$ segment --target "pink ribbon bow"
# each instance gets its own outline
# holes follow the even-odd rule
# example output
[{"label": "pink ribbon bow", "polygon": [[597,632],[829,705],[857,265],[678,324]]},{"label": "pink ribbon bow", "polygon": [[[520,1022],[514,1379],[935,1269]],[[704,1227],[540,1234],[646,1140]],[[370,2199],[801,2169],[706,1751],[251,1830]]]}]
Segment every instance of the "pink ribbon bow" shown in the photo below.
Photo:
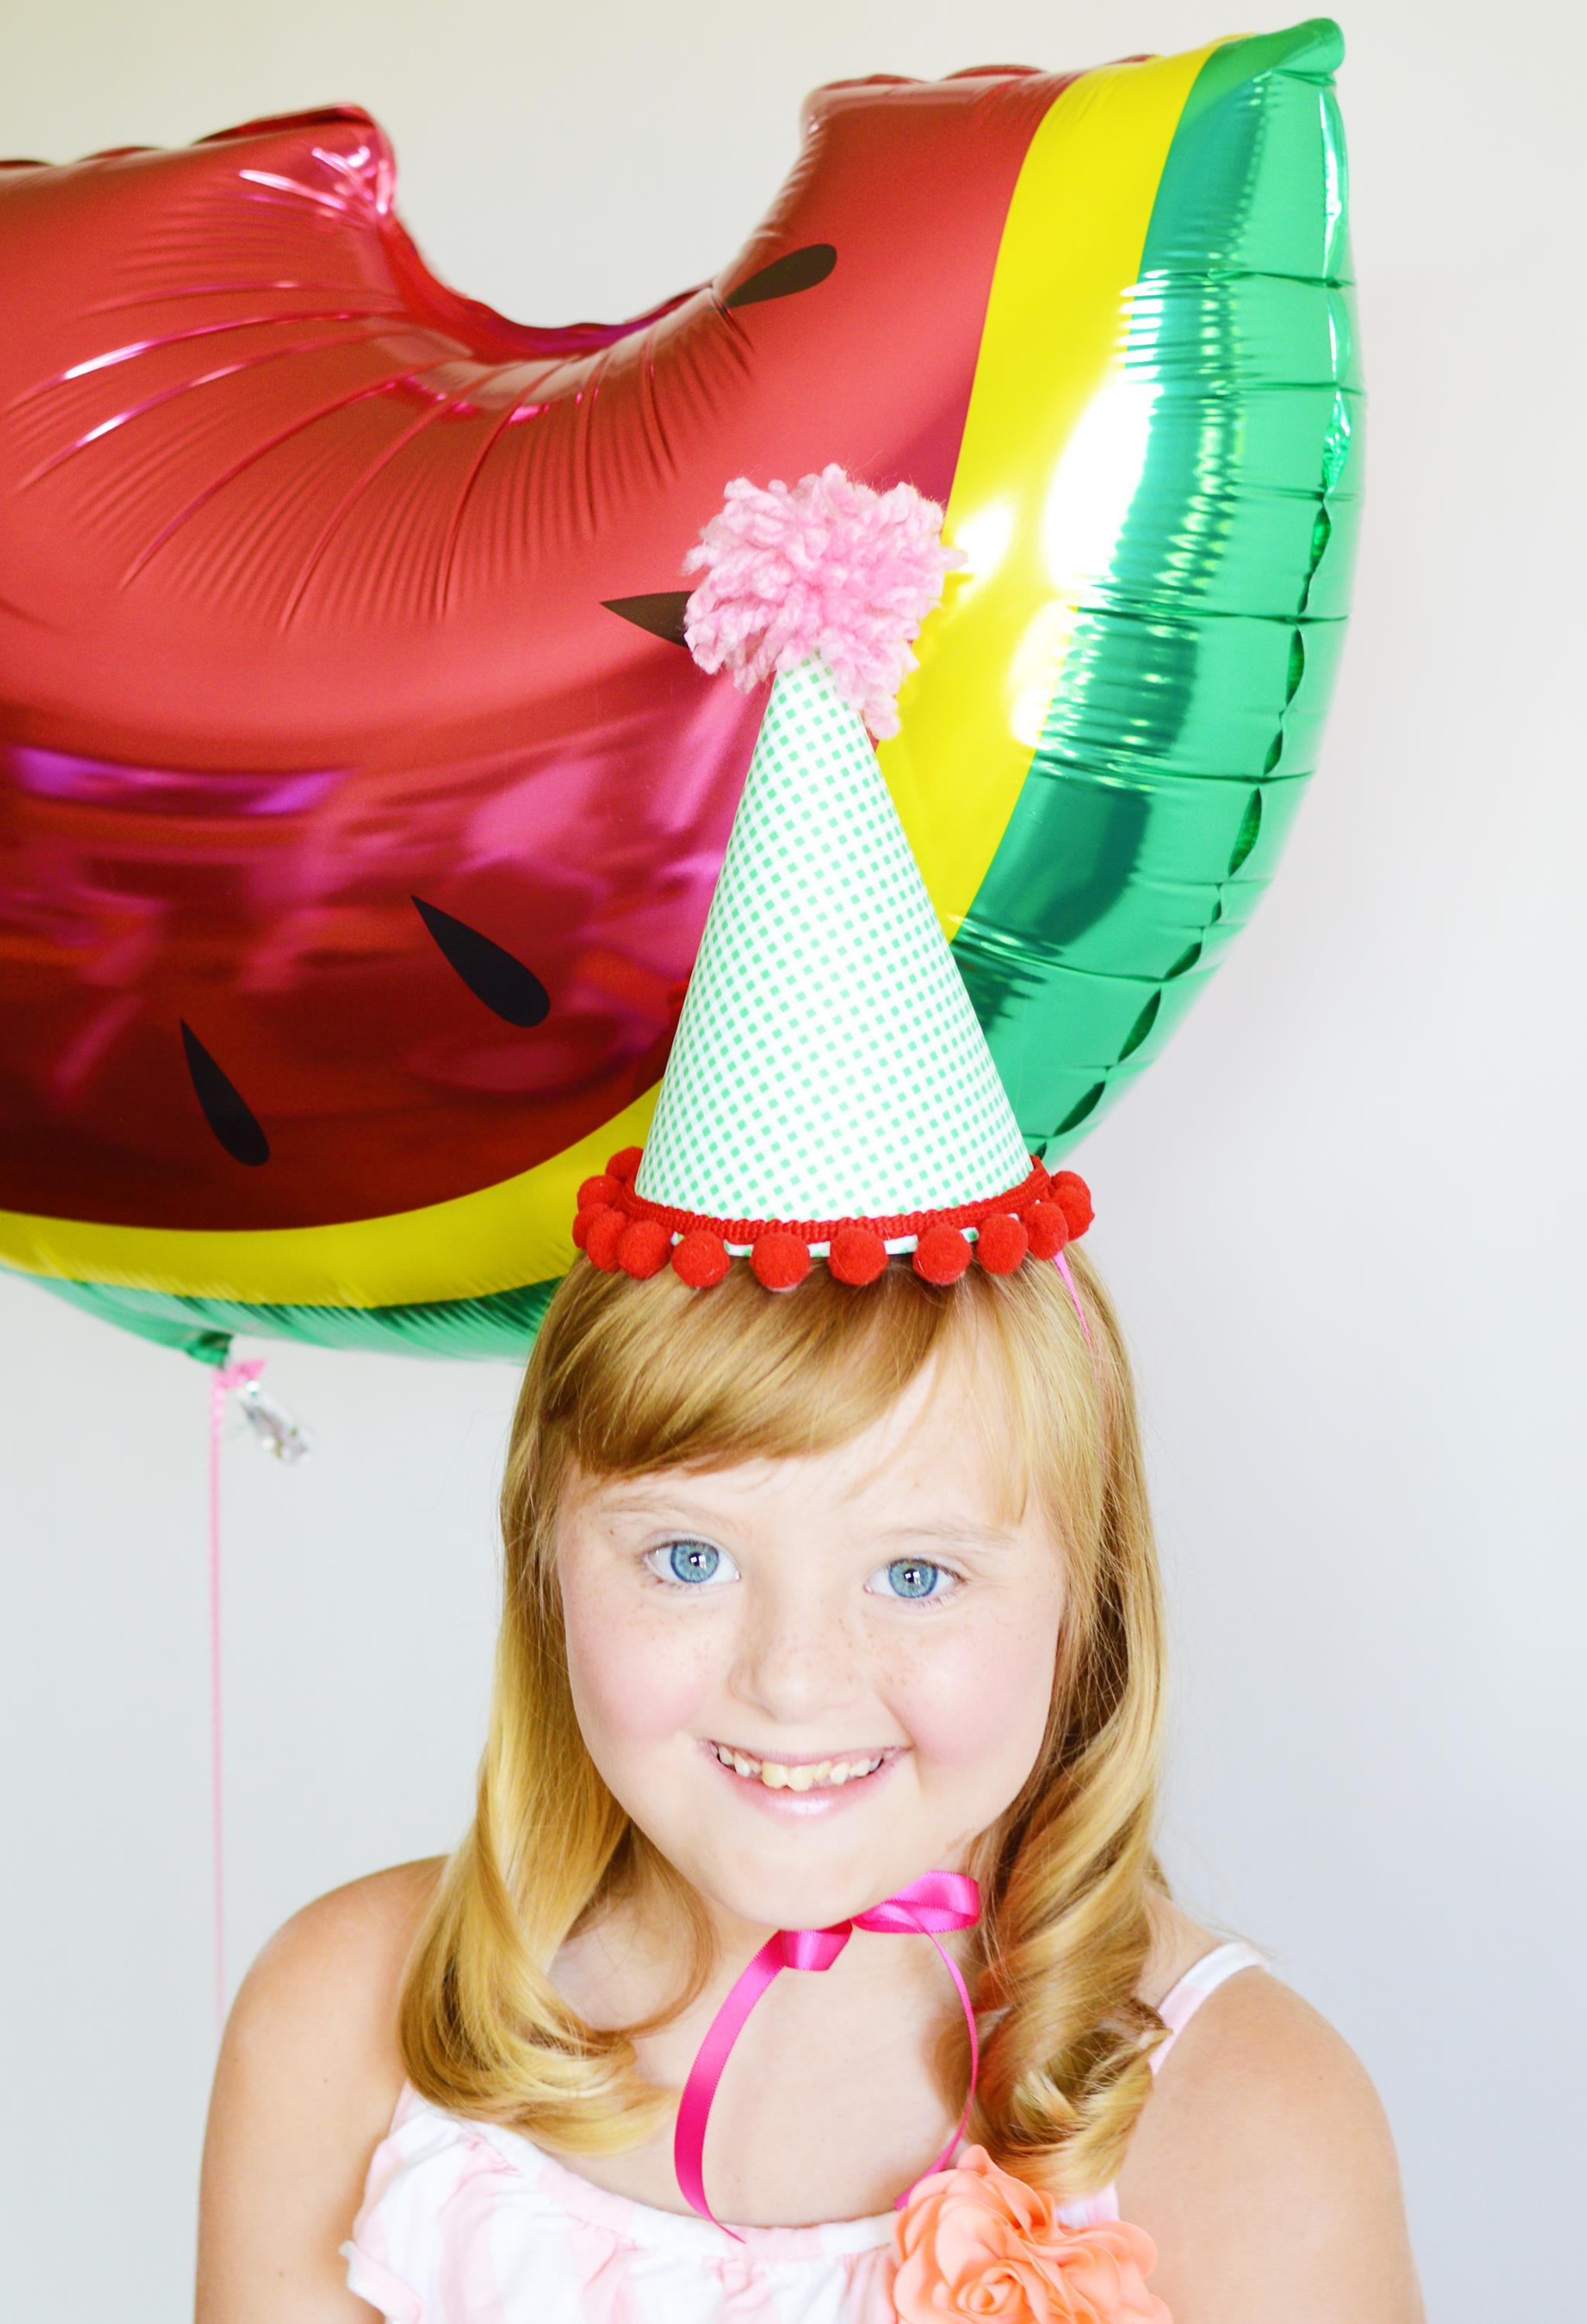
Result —
[{"label": "pink ribbon bow", "polygon": [[[855,1917],[822,1929],[777,1931],[750,1962],[732,1987],[701,2043],[681,2097],[675,2138],[675,2169],[680,2190],[695,2210],[719,2227],[705,2195],[703,2174],[704,2144],[711,2106],[730,2052],[755,2004],[783,1968],[824,1972],[837,1960],[855,1928],[879,1933],[925,1934],[937,1950],[957,1988],[969,2033],[972,2063],[969,2093],[958,2126],[942,2154],[921,2177],[946,2167],[968,2124],[980,2060],[974,2010],[959,1968],[938,1941],[937,1932],[973,1926],[981,1916],[978,1885],[966,1874],[934,1870]],[[900,2209],[912,2189],[898,2200]]]}]

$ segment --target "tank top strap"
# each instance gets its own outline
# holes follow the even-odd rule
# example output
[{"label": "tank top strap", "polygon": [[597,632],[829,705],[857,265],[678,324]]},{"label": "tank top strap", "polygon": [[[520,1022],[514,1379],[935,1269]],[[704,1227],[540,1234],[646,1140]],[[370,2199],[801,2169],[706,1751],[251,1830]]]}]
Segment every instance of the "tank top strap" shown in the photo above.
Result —
[{"label": "tank top strap", "polygon": [[1149,2064],[1156,2074],[1183,2030],[1210,1994],[1232,1975],[1249,1967],[1269,1967],[1268,1957],[1244,1941],[1233,1940],[1223,1943],[1202,1957],[1178,1980],[1158,2005],[1158,2013],[1168,2027],[1167,2036],[1150,2052]]},{"label": "tank top strap", "polygon": [[[1168,2026],[1168,2034],[1149,2056],[1153,2075],[1187,2023],[1212,1992],[1239,1970],[1250,1967],[1269,1967],[1269,1958],[1243,1941],[1230,1940],[1208,1951],[1186,1971],[1158,2005],[1158,2013]],[[1080,2226],[1117,2220],[1121,2217],[1116,2180],[1094,2194],[1060,2207],[1059,2215],[1068,2225]]]}]

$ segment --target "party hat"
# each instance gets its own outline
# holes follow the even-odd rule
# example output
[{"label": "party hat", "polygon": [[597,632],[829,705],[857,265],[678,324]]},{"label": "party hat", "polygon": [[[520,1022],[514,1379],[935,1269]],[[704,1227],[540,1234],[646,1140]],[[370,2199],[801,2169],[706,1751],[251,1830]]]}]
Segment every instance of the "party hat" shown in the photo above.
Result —
[{"label": "party hat", "polygon": [[706,574],[688,601],[685,636],[703,668],[727,669],[744,690],[773,680],[645,1147],[621,1154],[581,1189],[574,1237],[596,1266],[647,1277],[667,1265],[697,1286],[718,1281],[741,1254],[769,1288],[791,1288],[819,1258],[845,1282],[874,1280],[894,1252],[911,1252],[917,1273],[950,1282],[973,1261],[1005,1273],[1030,1254],[1051,1259],[1090,1222],[1089,1196],[1072,1172],[1052,1178],[1028,1148],[907,840],[868,734],[897,731],[896,691],[915,659],[909,646],[960,554],[940,543],[941,510],[905,484],[879,494],[832,467],[789,488],[736,481],[684,568]]}]

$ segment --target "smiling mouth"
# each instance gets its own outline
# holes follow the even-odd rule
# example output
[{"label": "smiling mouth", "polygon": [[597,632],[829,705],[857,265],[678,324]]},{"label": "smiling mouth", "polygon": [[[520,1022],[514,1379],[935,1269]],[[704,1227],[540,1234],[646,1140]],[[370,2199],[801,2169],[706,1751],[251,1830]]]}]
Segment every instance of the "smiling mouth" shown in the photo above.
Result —
[{"label": "smiling mouth", "polygon": [[798,1793],[833,1789],[859,1781],[875,1774],[886,1761],[898,1755],[894,1748],[873,1754],[811,1761],[786,1762],[753,1757],[714,1740],[707,1746],[719,1763],[735,1775],[771,1790],[787,1790]]}]

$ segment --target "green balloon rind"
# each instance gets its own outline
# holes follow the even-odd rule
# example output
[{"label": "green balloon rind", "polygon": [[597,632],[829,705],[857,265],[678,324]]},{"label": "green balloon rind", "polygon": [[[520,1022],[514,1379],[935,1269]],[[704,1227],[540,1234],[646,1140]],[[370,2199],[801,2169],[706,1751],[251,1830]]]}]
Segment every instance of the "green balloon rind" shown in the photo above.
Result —
[{"label": "green balloon rind", "polygon": [[1339,26],[1323,19],[1220,47],[1198,74],[1168,153],[1144,244],[1137,299],[1124,370],[1157,391],[1146,464],[1109,568],[1092,587],[1026,785],[954,948],[1029,1144],[1050,1161],[1067,1152],[1159,1052],[1265,889],[1318,753],[1349,608],[1361,483],[1363,403],[1348,232],[1348,165],[1331,76],[1344,54]]}]

